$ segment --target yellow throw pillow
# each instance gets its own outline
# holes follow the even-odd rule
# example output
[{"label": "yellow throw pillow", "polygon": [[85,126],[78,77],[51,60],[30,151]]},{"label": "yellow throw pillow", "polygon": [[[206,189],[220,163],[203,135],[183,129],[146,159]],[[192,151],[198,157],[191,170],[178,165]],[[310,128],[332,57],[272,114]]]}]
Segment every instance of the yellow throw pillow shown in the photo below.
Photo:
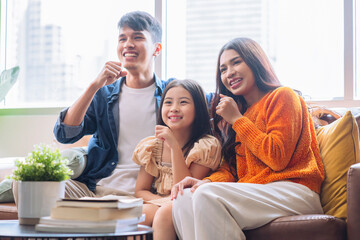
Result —
[{"label": "yellow throw pillow", "polygon": [[358,128],[355,119],[349,110],[345,115],[332,123],[328,125],[317,128],[317,137],[319,144],[321,156],[324,164],[325,172],[325,179],[323,183],[320,197],[322,206],[325,214],[327,214],[346,219],[347,217],[347,198],[346,194],[347,184],[347,172],[350,166],[360,161],[359,136]]}]

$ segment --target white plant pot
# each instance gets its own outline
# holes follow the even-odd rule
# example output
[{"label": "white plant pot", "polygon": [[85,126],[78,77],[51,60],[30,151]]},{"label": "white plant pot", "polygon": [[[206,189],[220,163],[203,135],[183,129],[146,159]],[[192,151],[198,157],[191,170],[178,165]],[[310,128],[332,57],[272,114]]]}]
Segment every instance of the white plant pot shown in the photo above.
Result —
[{"label": "white plant pot", "polygon": [[19,223],[22,224],[28,224],[32,225],[38,223],[40,217],[49,216],[52,208],[56,206],[56,201],[60,198],[64,198],[65,194],[65,181],[58,182],[50,181],[19,181],[17,184],[18,192],[18,196],[17,203]]}]

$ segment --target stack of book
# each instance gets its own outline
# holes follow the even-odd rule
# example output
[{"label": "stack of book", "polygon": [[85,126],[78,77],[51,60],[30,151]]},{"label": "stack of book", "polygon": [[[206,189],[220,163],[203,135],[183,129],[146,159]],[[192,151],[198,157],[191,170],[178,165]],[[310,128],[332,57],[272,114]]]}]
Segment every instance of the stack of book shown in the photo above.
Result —
[{"label": "stack of book", "polygon": [[57,201],[55,208],[51,209],[51,215],[46,217],[41,217],[39,223],[35,227],[36,231],[53,232],[84,233],[110,233],[136,230],[139,223],[145,220],[145,216],[142,212],[143,203],[142,199],[129,196],[118,196],[111,195],[100,198],[94,198],[88,197],[77,199],[61,199]]}]

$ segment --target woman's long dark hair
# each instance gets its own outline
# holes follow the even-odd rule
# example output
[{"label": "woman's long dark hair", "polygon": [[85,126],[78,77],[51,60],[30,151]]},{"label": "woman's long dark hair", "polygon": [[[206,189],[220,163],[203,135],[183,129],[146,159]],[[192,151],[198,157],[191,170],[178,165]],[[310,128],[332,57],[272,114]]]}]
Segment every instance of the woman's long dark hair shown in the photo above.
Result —
[{"label": "woman's long dark hair", "polygon": [[178,80],[177,79],[169,83],[162,94],[159,111],[158,112],[158,125],[166,126],[162,118],[161,111],[162,113],[163,103],[166,95],[168,91],[172,88],[177,87],[181,87],[188,91],[191,95],[193,99],[195,111],[195,116],[194,121],[192,125],[191,134],[190,140],[184,145],[182,149],[185,153],[184,152],[184,156],[188,156],[187,155],[195,143],[205,135],[208,134],[212,134],[212,130],[210,122],[210,118],[205,96],[203,90],[199,84],[195,81],[187,79],[183,80]]},{"label": "woman's long dark hair", "polygon": [[265,53],[260,46],[260,45],[251,39],[247,38],[235,38],[223,46],[220,51],[218,56],[216,74],[216,91],[212,102],[211,113],[214,120],[214,128],[215,136],[222,142],[222,153],[224,160],[228,162],[231,172],[237,179],[236,164],[236,146],[241,142],[235,142],[236,134],[231,125],[225,121],[218,115],[216,113],[216,106],[218,105],[220,98],[220,93],[233,98],[237,103],[242,114],[246,112],[248,106],[243,96],[239,95],[234,95],[222,84],[220,69],[220,60],[221,56],[225,50],[232,50],[236,51],[251,70],[254,76],[256,85],[260,91],[266,93],[280,87],[281,85]]}]

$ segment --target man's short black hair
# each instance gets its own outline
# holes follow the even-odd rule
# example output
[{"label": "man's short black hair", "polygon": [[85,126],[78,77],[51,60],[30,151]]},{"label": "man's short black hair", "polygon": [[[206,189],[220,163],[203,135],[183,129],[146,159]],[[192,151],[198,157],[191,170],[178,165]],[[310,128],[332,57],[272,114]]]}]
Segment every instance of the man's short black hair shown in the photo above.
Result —
[{"label": "man's short black hair", "polygon": [[118,28],[120,29],[126,26],[129,27],[135,31],[148,31],[151,35],[153,42],[161,42],[162,34],[162,29],[160,23],[153,16],[146,12],[140,11],[134,11],[126,14],[122,16],[118,24]]}]

